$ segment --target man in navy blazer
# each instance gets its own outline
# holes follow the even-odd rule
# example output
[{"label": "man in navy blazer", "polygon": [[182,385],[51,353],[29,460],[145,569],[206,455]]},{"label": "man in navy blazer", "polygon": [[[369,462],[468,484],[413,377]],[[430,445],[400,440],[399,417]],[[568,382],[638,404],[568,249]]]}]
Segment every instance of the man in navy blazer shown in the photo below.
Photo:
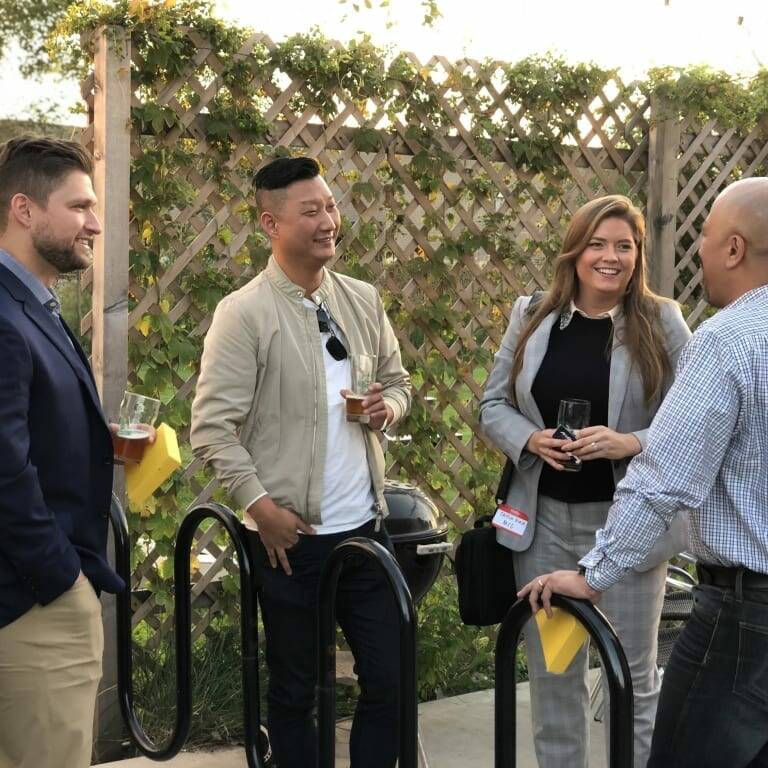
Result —
[{"label": "man in navy blazer", "polygon": [[86,357],[62,318],[53,286],[60,274],[82,269],[91,264],[93,240],[101,231],[91,179],[92,161],[80,145],[51,139],[20,137],[0,146],[0,768],[75,768],[90,765],[93,713],[104,645],[98,591],[119,592],[125,585],[107,564],[106,545],[113,470],[112,438]]}]

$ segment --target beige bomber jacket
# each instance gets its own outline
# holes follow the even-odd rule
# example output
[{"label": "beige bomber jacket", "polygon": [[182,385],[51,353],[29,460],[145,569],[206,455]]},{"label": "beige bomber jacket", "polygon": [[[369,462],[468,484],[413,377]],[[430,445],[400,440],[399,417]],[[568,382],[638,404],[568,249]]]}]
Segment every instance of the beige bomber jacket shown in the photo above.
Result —
[{"label": "beige bomber jacket", "polygon": [[[212,468],[239,507],[243,507],[265,491],[275,503],[296,512],[309,524],[319,524],[327,434],[326,379],[316,311],[303,305],[304,289],[290,281],[272,256],[266,268],[245,286],[224,298],[218,305],[206,337],[192,413],[191,442],[195,455]],[[375,286],[326,269],[321,285],[310,297],[317,303],[322,301],[345,335],[348,352],[374,354],[377,358],[375,380],[384,385],[383,396],[394,412],[393,424],[408,414],[411,398],[410,378],[402,365],[398,343]],[[366,439],[366,450],[376,499],[382,513],[387,514],[383,493],[385,461],[378,435],[362,424]]]}]

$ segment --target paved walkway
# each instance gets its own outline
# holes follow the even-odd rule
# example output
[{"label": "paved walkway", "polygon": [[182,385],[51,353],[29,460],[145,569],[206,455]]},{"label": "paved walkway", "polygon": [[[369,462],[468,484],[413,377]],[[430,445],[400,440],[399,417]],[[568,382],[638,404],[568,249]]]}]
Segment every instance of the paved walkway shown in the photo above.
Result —
[{"label": "paved walkway", "polygon": [[[493,690],[474,693],[426,703],[419,706],[420,733],[429,762],[429,768],[493,768]],[[211,752],[182,753],[172,761],[164,763],[172,768],[244,768],[246,761],[243,748],[229,748]],[[531,738],[529,693],[527,684],[520,684],[517,691],[518,731],[518,747],[517,768],[537,768]],[[591,730],[591,766],[595,768],[606,765],[603,724],[593,722]],[[337,768],[349,768],[346,744],[350,721],[339,721],[337,728]],[[100,768],[148,768],[157,764],[145,758],[138,758],[103,764]]]}]

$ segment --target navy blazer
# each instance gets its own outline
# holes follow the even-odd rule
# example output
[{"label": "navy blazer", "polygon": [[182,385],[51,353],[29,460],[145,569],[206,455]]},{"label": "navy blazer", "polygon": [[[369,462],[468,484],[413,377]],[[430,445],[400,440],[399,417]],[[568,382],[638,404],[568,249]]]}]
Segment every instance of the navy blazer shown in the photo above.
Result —
[{"label": "navy blazer", "polygon": [[85,354],[68,328],[71,345],[52,315],[17,277],[0,264],[0,627],[10,624],[36,604],[47,605],[71,587],[81,569],[98,591],[119,592],[125,585],[107,563],[106,552],[113,469],[112,439]]}]

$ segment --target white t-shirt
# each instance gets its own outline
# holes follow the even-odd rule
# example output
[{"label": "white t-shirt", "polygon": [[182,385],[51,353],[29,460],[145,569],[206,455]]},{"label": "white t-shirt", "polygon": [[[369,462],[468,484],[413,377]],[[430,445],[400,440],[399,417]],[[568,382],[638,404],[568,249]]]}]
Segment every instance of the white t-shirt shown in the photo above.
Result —
[{"label": "white t-shirt", "polygon": [[[325,347],[331,333],[321,333],[326,379],[327,401],[327,437],[321,508],[322,524],[313,526],[318,534],[338,533],[359,527],[375,516],[374,506],[375,502],[367,458],[364,433],[366,426],[346,421],[345,402],[339,390],[351,388],[351,366],[349,357],[339,361],[335,360]],[[348,350],[348,345],[337,325],[331,320],[334,332]],[[316,311],[315,303],[304,298],[305,305]]]}]

